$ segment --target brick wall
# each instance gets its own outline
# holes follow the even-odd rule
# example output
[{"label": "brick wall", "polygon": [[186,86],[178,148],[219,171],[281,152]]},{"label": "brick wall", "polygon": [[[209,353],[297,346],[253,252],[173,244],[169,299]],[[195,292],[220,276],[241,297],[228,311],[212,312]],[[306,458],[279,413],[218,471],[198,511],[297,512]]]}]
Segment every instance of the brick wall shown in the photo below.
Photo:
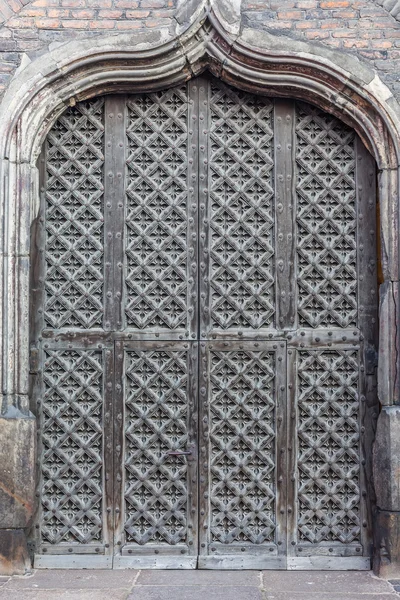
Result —
[{"label": "brick wall", "polygon": [[316,42],[344,52],[355,54],[369,63],[379,71],[382,79],[400,99],[400,22],[385,9],[372,0],[312,0],[284,1],[279,0],[259,1],[244,0],[242,6],[244,23],[248,26],[288,35],[293,38]]},{"label": "brick wall", "polygon": [[[5,89],[10,78],[20,62],[22,53],[27,53],[32,59],[46,51],[50,43],[72,40],[78,38],[97,37],[106,33],[131,32],[151,28],[166,28],[174,30],[176,23],[174,18],[177,0],[0,0],[0,93]],[[381,77],[400,100],[400,22],[377,2],[370,0],[242,0],[243,25],[249,26],[328,46],[343,52],[355,54],[378,70]]]}]

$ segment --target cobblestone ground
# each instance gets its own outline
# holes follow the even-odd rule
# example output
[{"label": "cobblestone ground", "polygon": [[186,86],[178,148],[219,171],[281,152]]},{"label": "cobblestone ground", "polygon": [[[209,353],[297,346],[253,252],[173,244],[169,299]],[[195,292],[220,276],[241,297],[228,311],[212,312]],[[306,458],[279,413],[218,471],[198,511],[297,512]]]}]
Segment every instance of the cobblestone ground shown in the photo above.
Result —
[{"label": "cobblestone ground", "polygon": [[80,570],[41,570],[29,576],[8,578],[0,576],[0,600],[395,600],[400,598],[400,581],[392,583],[376,578],[370,572],[333,572],[223,571],[102,571]]}]

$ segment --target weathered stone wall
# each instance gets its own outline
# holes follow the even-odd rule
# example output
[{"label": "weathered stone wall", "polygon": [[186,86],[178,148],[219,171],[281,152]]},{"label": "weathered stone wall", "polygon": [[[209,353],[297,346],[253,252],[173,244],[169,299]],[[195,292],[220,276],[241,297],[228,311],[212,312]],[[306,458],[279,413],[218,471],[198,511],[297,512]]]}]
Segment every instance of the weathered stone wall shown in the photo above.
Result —
[{"label": "weathered stone wall", "polygon": [[[249,26],[311,42],[316,46],[323,45],[358,56],[377,70],[381,78],[400,99],[400,21],[400,8],[395,0],[243,0],[241,8],[243,26]],[[100,40],[103,34],[133,33],[152,28],[174,31],[176,27],[177,0],[0,0],[0,94],[7,86],[9,81],[25,54],[32,59],[45,52],[51,44],[91,37]]]}]

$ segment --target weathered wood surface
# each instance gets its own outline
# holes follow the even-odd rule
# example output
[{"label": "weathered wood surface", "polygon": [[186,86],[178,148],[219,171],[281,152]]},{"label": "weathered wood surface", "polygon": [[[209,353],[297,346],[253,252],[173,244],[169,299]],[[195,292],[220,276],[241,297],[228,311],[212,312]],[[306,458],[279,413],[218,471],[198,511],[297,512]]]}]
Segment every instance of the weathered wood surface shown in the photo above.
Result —
[{"label": "weathered wood surface", "polygon": [[[204,77],[165,92],[102,98],[78,104],[62,116],[49,134],[43,171],[42,206],[35,235],[38,254],[32,277],[43,280],[33,297],[32,375],[40,413],[41,467],[37,565],[45,565],[65,554],[71,564],[82,546],[82,564],[102,564],[119,568],[195,568],[223,568],[350,568],[368,563],[370,540],[369,494],[363,494],[371,480],[368,447],[373,437],[376,316],[374,189],[375,165],[352,130],[313,106],[286,100],[273,100],[238,91],[211,78]],[[65,492],[54,492],[65,470],[68,474]],[[77,117],[82,141],[72,137]],[[73,510],[73,518],[65,525],[64,512]],[[170,451],[190,451],[191,455],[175,456]],[[68,493],[77,501],[71,509]],[[85,552],[93,547],[97,557]]]}]

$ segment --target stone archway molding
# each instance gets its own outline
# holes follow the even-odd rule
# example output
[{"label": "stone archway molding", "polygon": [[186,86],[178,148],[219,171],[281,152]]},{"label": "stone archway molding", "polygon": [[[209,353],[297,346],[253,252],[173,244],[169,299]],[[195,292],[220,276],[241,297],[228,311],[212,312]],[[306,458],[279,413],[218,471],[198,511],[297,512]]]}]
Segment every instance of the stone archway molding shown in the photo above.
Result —
[{"label": "stone archway molding", "polygon": [[177,18],[177,33],[174,37],[164,30],[109,36],[88,40],[53,45],[48,53],[32,62],[24,60],[2,100],[0,114],[0,236],[2,241],[0,262],[2,367],[0,373],[2,410],[0,421],[0,573],[21,573],[29,569],[25,532],[30,526],[34,501],[35,421],[29,406],[29,364],[36,361],[35,348],[29,349],[29,288],[30,226],[37,213],[39,192],[36,162],[44,139],[53,122],[68,106],[88,97],[120,90],[149,91],[181,84],[207,69],[227,83],[254,93],[298,98],[310,102],[335,115],[355,129],[375,158],[379,169],[382,283],[380,309],[379,396],[383,409],[378,422],[378,433],[375,448],[375,484],[377,499],[375,568],[380,574],[400,576],[400,545],[397,533],[400,529],[400,483],[396,479],[395,439],[400,439],[399,354],[398,300],[399,296],[399,206],[400,106],[376,73],[356,58],[318,46],[247,28],[239,30],[237,16],[240,2],[221,1],[218,5],[204,1],[193,13],[190,27],[182,31]]}]

